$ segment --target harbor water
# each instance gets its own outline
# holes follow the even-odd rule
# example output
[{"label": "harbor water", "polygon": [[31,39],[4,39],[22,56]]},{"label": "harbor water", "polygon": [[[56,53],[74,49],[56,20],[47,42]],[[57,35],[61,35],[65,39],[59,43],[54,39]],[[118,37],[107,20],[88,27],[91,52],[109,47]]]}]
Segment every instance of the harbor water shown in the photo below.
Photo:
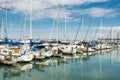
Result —
[{"label": "harbor water", "polygon": [[20,63],[16,64],[13,66],[0,66],[0,80],[120,80],[120,50],[101,50],[103,51],[98,51],[91,53],[85,53],[81,55],[80,54],[75,56],[64,56],[64,58],[51,58],[40,61],[41,60],[33,61],[29,62],[31,63]]}]

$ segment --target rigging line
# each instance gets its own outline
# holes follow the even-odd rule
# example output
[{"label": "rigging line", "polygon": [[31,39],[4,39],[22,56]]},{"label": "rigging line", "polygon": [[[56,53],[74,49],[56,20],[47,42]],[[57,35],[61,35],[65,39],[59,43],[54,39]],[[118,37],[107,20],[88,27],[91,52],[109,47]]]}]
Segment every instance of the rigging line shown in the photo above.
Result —
[{"label": "rigging line", "polygon": [[52,33],[54,30],[56,19],[56,14],[53,22],[51,31],[49,39],[50,42],[52,35]]},{"label": "rigging line", "polygon": [[100,27],[100,22],[99,25],[96,30],[92,40],[94,40],[96,37],[98,30]]},{"label": "rigging line", "polygon": [[79,32],[80,26],[82,22],[82,18],[81,18],[77,31],[74,41],[75,42],[77,38]]},{"label": "rigging line", "polygon": [[89,29],[91,25],[91,19],[90,22],[88,26],[86,36],[85,34],[85,39],[84,40],[86,41],[89,31]]}]

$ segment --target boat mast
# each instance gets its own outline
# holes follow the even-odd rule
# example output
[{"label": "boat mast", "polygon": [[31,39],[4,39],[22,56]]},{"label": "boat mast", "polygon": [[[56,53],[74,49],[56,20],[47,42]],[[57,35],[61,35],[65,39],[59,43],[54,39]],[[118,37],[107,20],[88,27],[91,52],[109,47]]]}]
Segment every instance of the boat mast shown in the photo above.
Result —
[{"label": "boat mast", "polygon": [[118,43],[117,48],[118,48],[119,43],[118,39],[119,41],[119,33],[117,31],[117,37],[116,42]]},{"label": "boat mast", "polygon": [[32,0],[30,2],[30,39],[32,39]]},{"label": "boat mast", "polygon": [[[12,33],[12,23],[11,21],[10,30],[11,35]],[[12,40],[12,36],[13,35],[9,36]]]},{"label": "boat mast", "polygon": [[23,40],[26,40],[26,18],[27,18],[25,14],[24,24],[23,31]]},{"label": "boat mast", "polygon": [[0,39],[2,39],[2,21],[1,19],[0,31]]},{"label": "boat mast", "polygon": [[58,4],[57,13],[57,44],[59,41],[59,28],[60,24],[59,19],[59,6]]},{"label": "boat mast", "polygon": [[67,41],[66,34],[67,34],[66,31],[67,30],[66,27],[66,13],[65,16],[65,41]]},{"label": "boat mast", "polygon": [[110,42],[112,42],[112,26],[110,29]]},{"label": "boat mast", "polygon": [[84,16],[82,17],[81,26],[81,41],[83,41],[83,26],[84,20]]},{"label": "boat mast", "polygon": [[102,19],[100,19],[100,26],[101,30],[100,39],[100,44],[102,40],[102,38],[101,40],[102,36]]},{"label": "boat mast", "polygon": [[29,0],[28,0],[27,5],[27,10],[26,8],[25,13],[26,13],[24,17],[24,21],[23,34],[23,40],[26,40],[26,25],[27,15],[29,15],[28,11],[27,13],[29,5]]},{"label": "boat mast", "polygon": [[6,0],[6,22],[4,30],[4,36],[7,37],[8,37],[7,34],[7,29],[8,17],[8,10],[7,12],[8,7],[7,2],[8,4],[8,0]]},{"label": "boat mast", "polygon": [[3,18],[2,16],[2,21],[1,32],[1,39],[3,39]]}]

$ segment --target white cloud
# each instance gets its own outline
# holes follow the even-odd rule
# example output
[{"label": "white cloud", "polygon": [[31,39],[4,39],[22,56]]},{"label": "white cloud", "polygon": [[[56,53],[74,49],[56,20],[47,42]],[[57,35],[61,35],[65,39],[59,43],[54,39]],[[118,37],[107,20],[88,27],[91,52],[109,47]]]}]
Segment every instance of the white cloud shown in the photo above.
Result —
[{"label": "white cloud", "polygon": [[104,27],[100,27],[100,29],[105,30],[110,30],[112,27],[112,31],[120,31],[120,26],[109,27],[107,26],[102,26]]},{"label": "white cloud", "polygon": [[114,9],[108,9],[100,8],[94,7],[96,8],[92,8],[84,10],[84,12],[90,16],[95,17],[105,17],[109,18],[114,17],[117,15]]},{"label": "white cloud", "polygon": [[118,16],[116,15],[120,15],[116,12],[114,10],[113,12],[106,14],[106,18],[112,18]]},{"label": "white cloud", "polygon": [[[42,0],[43,3],[52,4],[50,5],[57,6],[58,4],[63,5],[78,5],[86,3],[90,3],[101,2],[105,2],[110,0],[43,0],[45,1]],[[40,1],[41,0],[39,0],[39,1]]]},{"label": "white cloud", "polygon": [[[35,17],[32,19],[37,19],[42,18],[40,19],[47,18],[53,18],[51,19],[56,18],[58,17],[56,17],[57,15],[57,10],[55,9],[50,9],[46,10],[42,10],[39,14],[39,11],[36,11],[36,13],[33,13],[33,17]],[[67,17],[71,14],[71,13],[64,10],[59,10],[59,17],[63,19],[64,17],[65,19],[65,13]]]},{"label": "white cloud", "polygon": [[[56,9],[57,5],[60,4],[61,6],[68,5],[68,6],[75,5],[79,5],[87,3],[91,3],[102,2],[110,1],[108,0],[32,0],[32,8],[33,19],[38,19],[43,18],[41,19],[46,18],[53,18],[55,17]],[[13,8],[12,14],[13,13],[21,13],[26,14],[27,7],[28,5],[28,12],[29,10],[31,5],[30,2],[31,0],[29,0],[29,2],[28,4],[28,0],[8,0],[8,6],[9,8]],[[4,7],[6,6],[5,3],[6,3],[5,0],[0,0],[0,4]],[[64,14],[63,16],[63,13],[66,13],[66,11],[64,10],[60,10],[60,13],[62,13],[60,16],[60,18],[63,18]],[[72,12],[68,12],[67,11],[67,18],[71,13],[72,15]],[[92,14],[92,13],[93,12],[89,13]]]}]

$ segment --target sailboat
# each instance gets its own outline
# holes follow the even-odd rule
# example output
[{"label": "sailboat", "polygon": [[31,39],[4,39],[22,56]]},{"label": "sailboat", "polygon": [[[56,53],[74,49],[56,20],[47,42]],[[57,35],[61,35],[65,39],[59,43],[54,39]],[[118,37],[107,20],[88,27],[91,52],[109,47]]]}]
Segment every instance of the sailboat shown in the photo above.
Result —
[{"label": "sailboat", "polygon": [[[5,64],[11,65],[12,64],[17,62],[14,60],[12,60],[12,55],[10,51],[9,53],[9,49],[6,47],[6,44],[4,48],[3,46],[0,50],[0,63]],[[8,10],[7,6],[8,8],[7,3],[9,1],[6,0],[6,9],[5,7],[6,13],[6,22],[4,30],[4,36],[7,36],[7,32],[6,27],[7,29],[7,24],[8,18],[7,20],[8,16],[7,17],[8,12],[7,10]],[[2,28],[3,26],[3,17],[2,19]],[[2,32],[2,34],[3,34],[3,33]],[[4,53],[5,53],[5,54],[4,55]],[[3,54],[3,55],[2,56],[2,54]]]},{"label": "sailboat", "polygon": [[[62,52],[63,54],[72,54],[72,55],[76,53],[76,49],[74,49],[72,44],[66,43],[65,42],[63,43],[62,42],[60,43],[61,45],[58,46],[59,49],[61,53]],[[66,41],[66,15],[65,15],[65,41]],[[59,29],[59,11],[58,11],[58,21],[57,21],[57,24],[58,24],[58,29]],[[58,40],[59,43],[60,41]],[[58,36],[60,36],[58,35]],[[58,34],[59,34],[59,33]]]},{"label": "sailboat", "polygon": [[[30,49],[29,49],[27,44],[22,42],[16,42],[10,41],[7,37],[7,31],[5,27],[5,32],[6,30],[5,34],[6,33],[4,41],[6,46],[6,47],[1,49],[1,54],[0,55],[5,56],[1,59],[5,60],[19,62],[28,62],[32,60],[33,59],[33,55],[31,53]],[[6,17],[6,27],[7,25],[7,16]],[[7,15],[7,13],[5,14]]]},{"label": "sailboat", "polygon": [[[98,50],[110,49],[112,47],[106,43],[102,42],[102,39],[100,34],[100,39],[99,37],[100,40],[98,41],[100,42],[95,45],[95,49]],[[101,29],[101,34],[102,32],[102,19],[100,20],[100,24],[99,28]]]},{"label": "sailboat", "polygon": [[53,55],[53,51],[49,49],[51,48],[47,47],[48,46],[44,43],[46,42],[32,42],[32,39],[30,42],[30,46],[32,43],[31,49],[33,50],[31,50],[33,55],[34,55],[36,59],[42,59],[46,57],[47,57],[47,58],[52,56]]},{"label": "sailboat", "polygon": [[83,48],[83,52],[94,52],[95,50],[93,46],[94,46],[92,43],[92,41],[87,41],[88,33],[89,35],[91,24],[91,20],[88,26],[86,34],[83,41],[81,42],[83,47],[82,50]]},{"label": "sailboat", "polygon": [[[83,51],[85,49],[85,47],[82,42],[83,42],[83,23],[84,23],[84,16],[81,19],[80,23],[80,22],[77,30],[76,36],[74,42],[73,48],[75,48],[76,49],[76,53],[83,53]],[[78,33],[79,32],[80,28],[81,27],[81,41],[80,42],[76,42],[76,39],[77,39]],[[81,26],[80,26],[81,25]]]},{"label": "sailboat", "polygon": [[8,56],[6,57],[11,56],[9,58],[10,60],[14,60],[18,62],[27,62],[32,60],[33,59],[33,55],[32,55],[30,50],[28,50],[24,47],[24,43],[18,42],[10,42],[6,37],[5,40],[5,44],[8,46],[5,48],[1,49],[1,55]]}]

